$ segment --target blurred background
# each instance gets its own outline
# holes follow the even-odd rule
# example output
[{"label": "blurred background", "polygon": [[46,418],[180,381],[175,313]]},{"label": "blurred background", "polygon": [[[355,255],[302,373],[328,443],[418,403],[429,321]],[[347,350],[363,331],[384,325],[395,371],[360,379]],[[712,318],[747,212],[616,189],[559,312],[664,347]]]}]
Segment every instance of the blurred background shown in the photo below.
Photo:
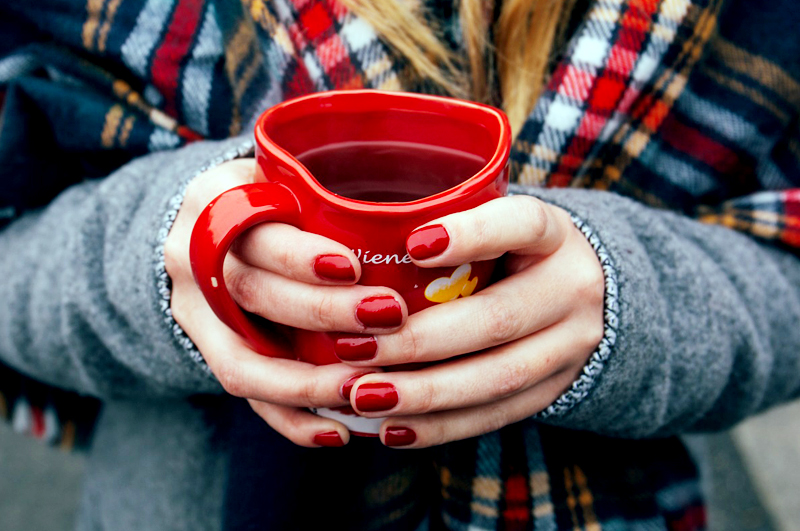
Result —
[{"label": "blurred background", "polygon": [[[800,401],[773,410],[747,421],[731,431],[712,435],[686,437],[691,452],[706,456],[702,472],[709,500],[710,531],[800,531]],[[13,434],[6,424],[0,423],[0,531],[72,531],[80,495],[81,476],[85,463],[84,457],[48,447],[38,441]]]}]

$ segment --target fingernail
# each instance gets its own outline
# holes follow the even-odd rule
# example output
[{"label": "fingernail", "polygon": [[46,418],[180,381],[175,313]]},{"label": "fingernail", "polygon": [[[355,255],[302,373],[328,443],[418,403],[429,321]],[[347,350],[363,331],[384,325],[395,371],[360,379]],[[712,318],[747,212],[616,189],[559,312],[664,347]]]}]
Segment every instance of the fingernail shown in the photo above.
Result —
[{"label": "fingernail", "polygon": [[357,409],[363,412],[372,412],[389,410],[396,406],[398,402],[398,394],[394,385],[387,383],[378,382],[374,383],[367,383],[360,385],[356,392],[355,403]]},{"label": "fingernail", "polygon": [[315,274],[319,277],[324,280],[340,282],[352,282],[356,279],[355,271],[349,259],[340,255],[320,255],[315,259],[313,267]]},{"label": "fingernail", "polygon": [[415,442],[416,438],[416,433],[412,430],[408,428],[398,427],[386,428],[384,439],[384,444],[387,446],[406,446]]},{"label": "fingernail", "polygon": [[363,299],[358,305],[356,309],[356,316],[359,322],[364,326],[368,328],[393,328],[401,325],[403,317],[401,305],[393,296],[376,296]]},{"label": "fingernail", "polygon": [[344,442],[338,432],[334,431],[330,431],[332,432],[327,432],[316,434],[313,439],[313,443],[325,447],[340,447],[344,446]]},{"label": "fingernail", "polygon": [[374,336],[347,334],[339,334],[334,344],[334,353],[341,361],[362,361],[369,360],[375,357],[377,350],[377,342]]},{"label": "fingernail", "polygon": [[441,225],[437,224],[421,228],[412,232],[407,239],[406,243],[408,252],[411,257],[417,260],[425,260],[436,256],[445,251],[449,244],[450,240],[449,236],[445,228]]},{"label": "fingernail", "polygon": [[345,400],[349,400],[353,385],[360,378],[368,374],[372,374],[374,372],[366,372],[359,374],[355,375],[350,378],[343,384],[341,389],[341,393]]}]

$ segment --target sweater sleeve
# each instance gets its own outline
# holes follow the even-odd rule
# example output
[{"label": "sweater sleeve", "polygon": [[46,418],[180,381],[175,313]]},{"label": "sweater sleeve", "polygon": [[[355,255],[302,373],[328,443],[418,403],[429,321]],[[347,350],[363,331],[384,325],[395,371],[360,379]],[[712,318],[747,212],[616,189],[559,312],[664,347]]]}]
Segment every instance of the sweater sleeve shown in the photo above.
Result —
[{"label": "sweater sleeve", "polygon": [[778,403],[797,397],[800,391],[800,259],[793,253],[720,226],[704,224],[677,214],[648,207],[609,192],[563,189],[546,190],[515,187],[513,192],[533,194],[572,213],[602,259],[607,280],[606,337],[579,379],[558,401],[538,416],[546,423],[613,436],[646,437],[722,429]]},{"label": "sweater sleeve", "polygon": [[221,392],[221,388],[204,364],[198,363],[173,329],[163,279],[163,242],[180,203],[181,191],[189,179],[208,167],[242,155],[252,144],[242,138],[225,141],[196,143],[178,151],[156,153],[133,161],[103,180],[87,181],[67,189],[44,209],[27,213],[0,232],[0,299],[0,361],[25,375],[54,386],[104,398],[113,397],[183,396],[198,393]]}]

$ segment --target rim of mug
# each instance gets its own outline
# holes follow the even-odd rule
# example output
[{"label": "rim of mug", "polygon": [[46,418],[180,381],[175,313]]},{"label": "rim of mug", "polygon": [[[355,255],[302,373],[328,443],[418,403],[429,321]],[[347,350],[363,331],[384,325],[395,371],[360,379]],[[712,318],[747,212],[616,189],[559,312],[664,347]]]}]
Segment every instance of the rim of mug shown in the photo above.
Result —
[{"label": "rim of mug", "polygon": [[[263,113],[256,122],[255,135],[257,149],[262,150],[288,167],[301,178],[302,183],[309,188],[323,200],[340,209],[347,209],[352,211],[369,212],[379,209],[384,213],[416,213],[437,207],[482,189],[500,176],[508,162],[511,144],[510,124],[504,112],[492,106],[450,97],[406,92],[359,89],[355,90],[337,90],[313,93],[279,103]],[[405,102],[402,106],[398,105],[397,110],[418,110],[424,112],[436,107],[443,109],[460,109],[462,113],[479,113],[486,117],[482,125],[493,123],[498,127],[498,136],[494,152],[484,166],[472,176],[457,185],[435,194],[407,202],[377,202],[354,199],[335,194],[319,183],[313,175],[298,159],[275,142],[266,132],[265,122],[276,113],[280,113],[315,102],[317,108],[332,108],[334,104],[325,99],[361,100],[355,113],[378,109],[387,110],[387,105],[364,105],[363,96],[386,101]],[[409,106],[409,101],[416,105]]]}]

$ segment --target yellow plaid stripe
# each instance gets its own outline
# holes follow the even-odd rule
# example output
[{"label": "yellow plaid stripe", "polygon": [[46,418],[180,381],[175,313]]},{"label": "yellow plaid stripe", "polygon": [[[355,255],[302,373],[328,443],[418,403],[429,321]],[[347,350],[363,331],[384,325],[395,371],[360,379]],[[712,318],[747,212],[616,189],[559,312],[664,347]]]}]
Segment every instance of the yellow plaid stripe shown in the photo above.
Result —
[{"label": "yellow plaid stripe", "polygon": [[573,466],[573,468],[564,468],[564,476],[565,486],[567,493],[566,503],[571,515],[574,530],[579,531],[583,530],[588,531],[600,531],[601,527],[594,510],[594,498],[588,486],[588,480],[579,466]]}]

